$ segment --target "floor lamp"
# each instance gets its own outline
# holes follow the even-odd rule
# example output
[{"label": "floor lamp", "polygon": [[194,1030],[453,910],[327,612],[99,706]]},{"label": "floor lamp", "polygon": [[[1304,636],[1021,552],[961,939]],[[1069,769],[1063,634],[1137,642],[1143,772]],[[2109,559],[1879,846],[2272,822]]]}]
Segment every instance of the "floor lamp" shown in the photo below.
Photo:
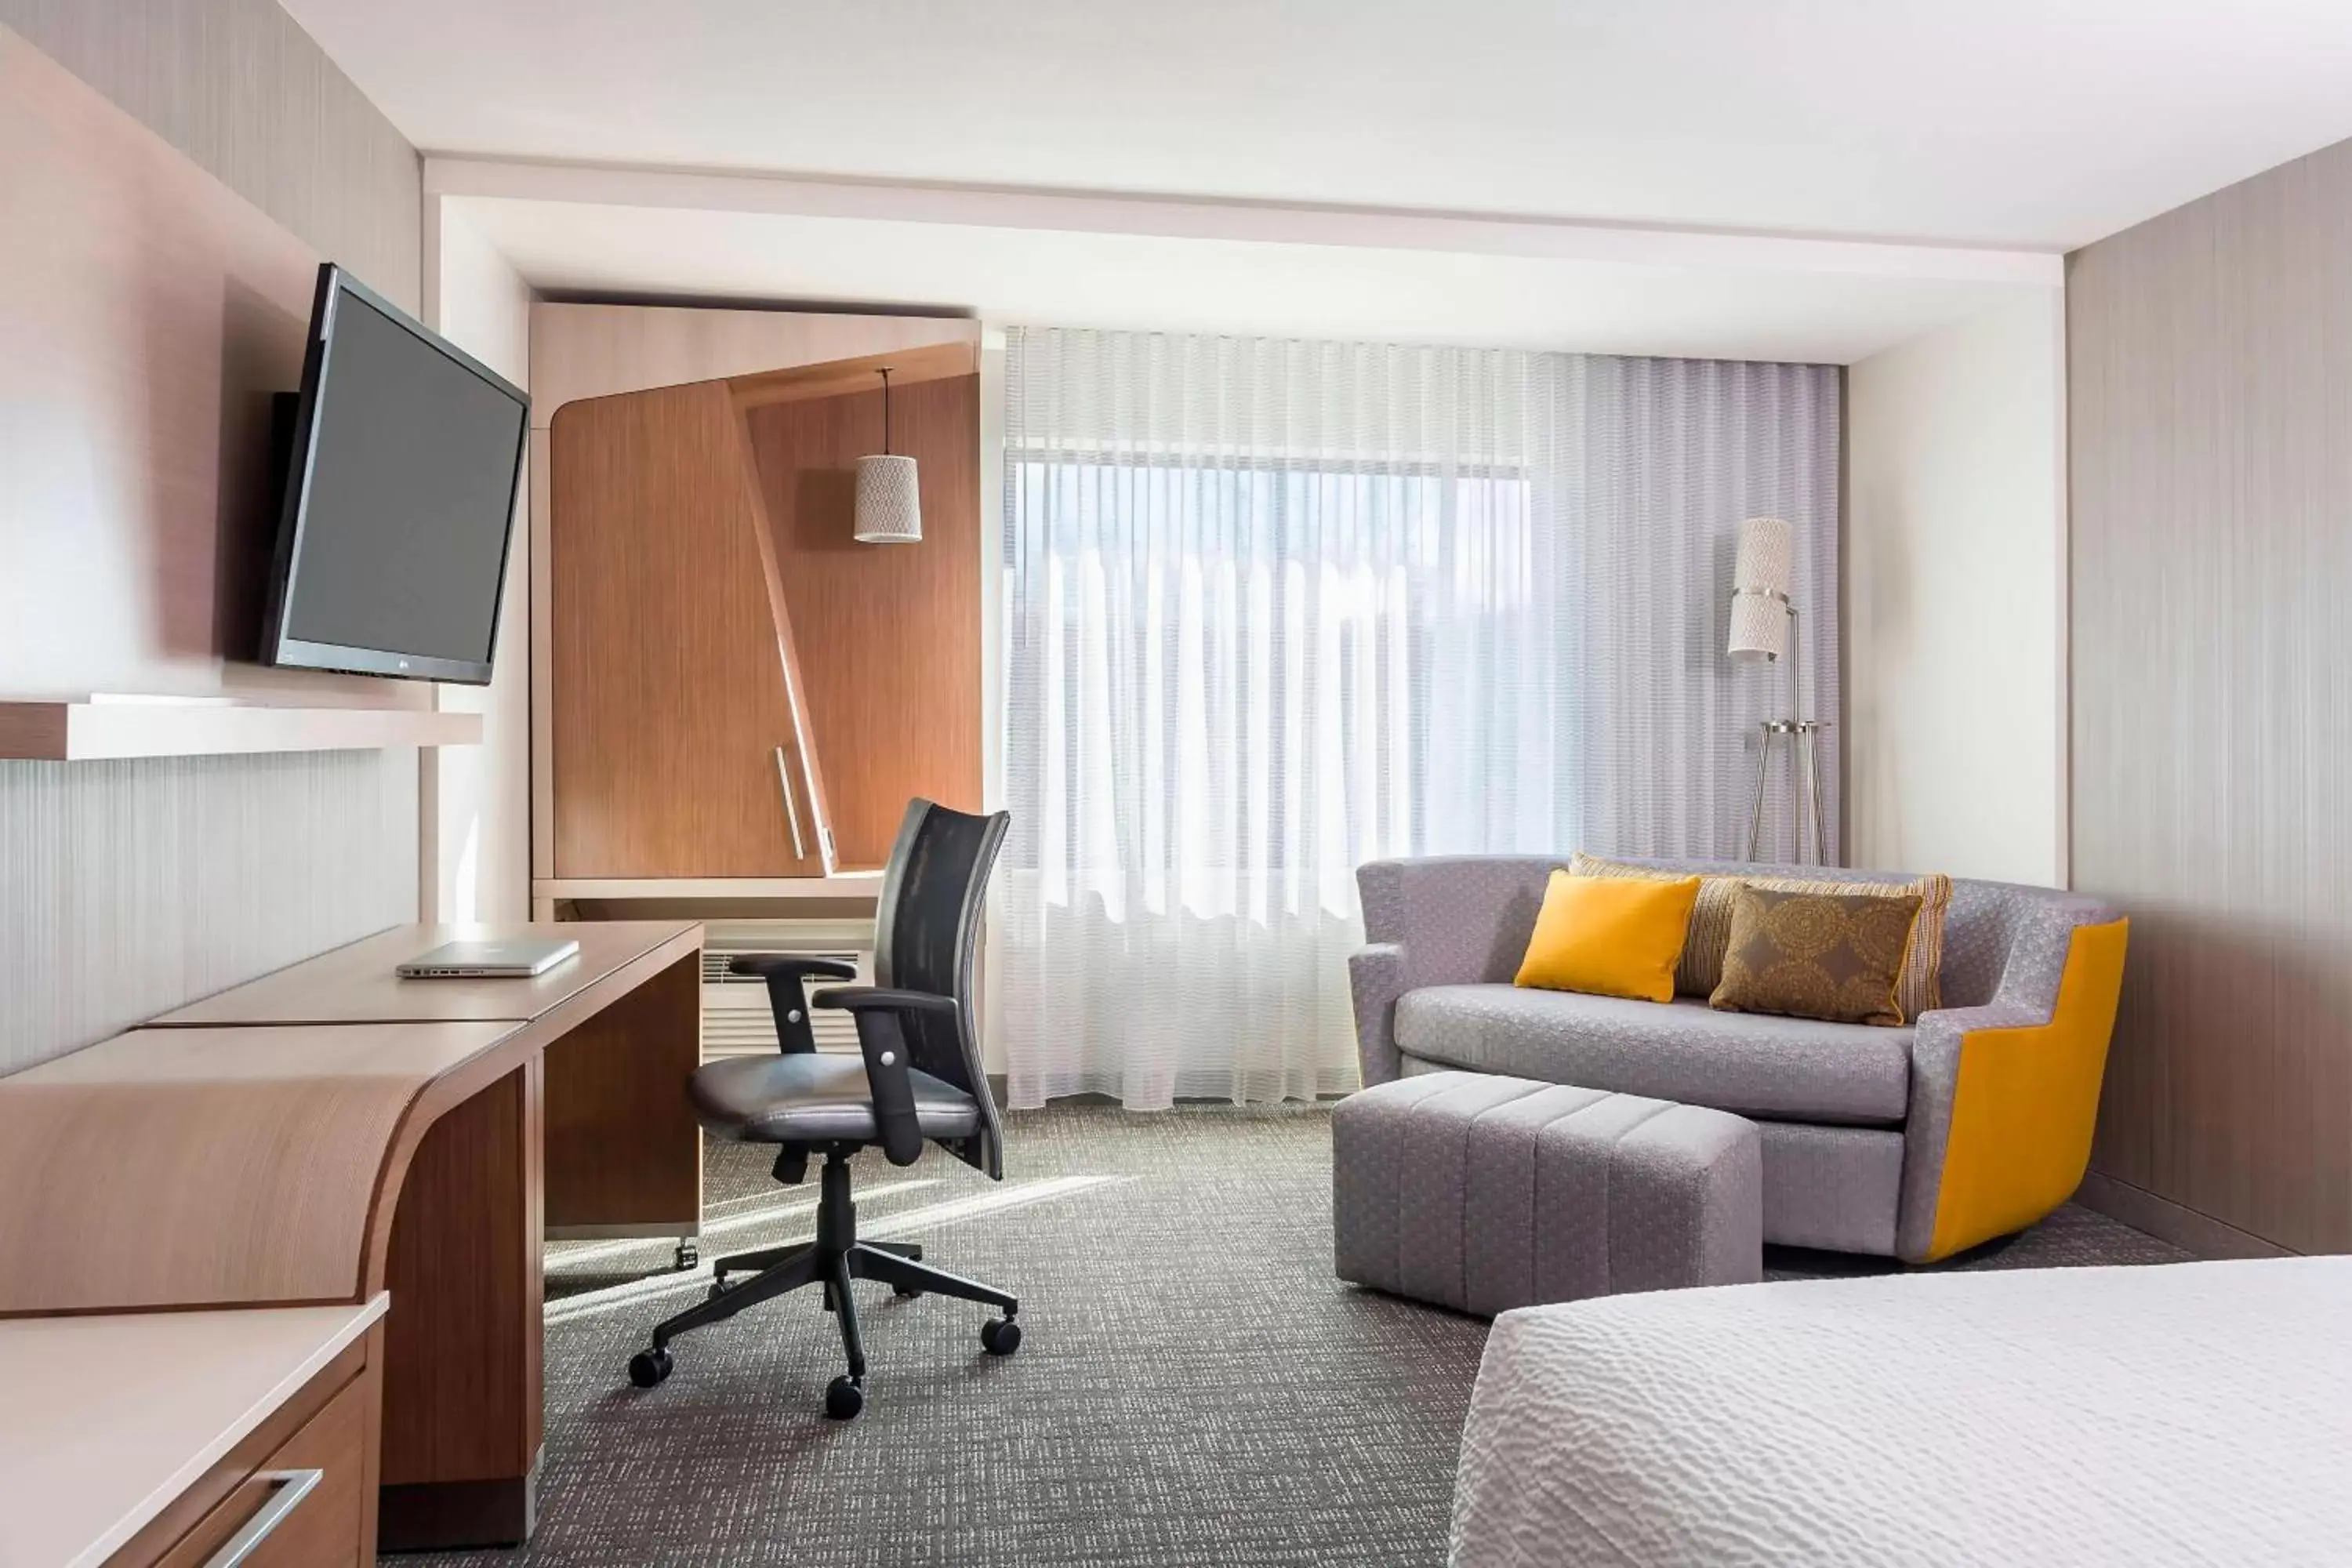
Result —
[{"label": "floor lamp", "polygon": [[1764,797],[1770,759],[1777,743],[1786,747],[1800,801],[1797,860],[1805,859],[1804,826],[1811,817],[1814,864],[1829,860],[1816,735],[1827,722],[1801,718],[1803,702],[1800,674],[1800,615],[1791,599],[1793,545],[1791,525],[1778,517],[1752,517],[1741,524],[1735,570],[1727,652],[1733,659],[1788,663],[1790,718],[1762,721],[1746,858],[1753,862],[1759,852]]}]

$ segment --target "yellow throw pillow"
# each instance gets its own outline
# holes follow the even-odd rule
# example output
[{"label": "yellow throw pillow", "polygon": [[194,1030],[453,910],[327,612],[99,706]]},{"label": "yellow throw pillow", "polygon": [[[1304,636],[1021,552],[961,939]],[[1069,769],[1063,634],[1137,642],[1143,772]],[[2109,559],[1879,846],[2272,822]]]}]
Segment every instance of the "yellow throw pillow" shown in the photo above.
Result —
[{"label": "yellow throw pillow", "polygon": [[1515,983],[1520,986],[1620,996],[1665,1004],[1675,997],[1675,973],[1701,882],[1696,876],[1675,880],[1579,877],[1557,868],[1550,875],[1544,901]]}]

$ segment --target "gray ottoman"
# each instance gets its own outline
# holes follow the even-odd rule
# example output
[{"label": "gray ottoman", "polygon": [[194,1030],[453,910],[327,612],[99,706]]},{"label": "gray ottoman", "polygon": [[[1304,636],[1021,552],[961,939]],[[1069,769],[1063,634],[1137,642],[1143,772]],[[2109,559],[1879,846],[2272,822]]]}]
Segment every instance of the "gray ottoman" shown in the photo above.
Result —
[{"label": "gray ottoman", "polygon": [[1399,1079],[1343,1100],[1333,1111],[1335,1264],[1341,1279],[1485,1316],[1523,1306],[1631,1291],[1758,1281],[1761,1270],[1761,1153],[1755,1126],[1727,1112],[1628,1095],[1475,1073],[1441,1072]]}]

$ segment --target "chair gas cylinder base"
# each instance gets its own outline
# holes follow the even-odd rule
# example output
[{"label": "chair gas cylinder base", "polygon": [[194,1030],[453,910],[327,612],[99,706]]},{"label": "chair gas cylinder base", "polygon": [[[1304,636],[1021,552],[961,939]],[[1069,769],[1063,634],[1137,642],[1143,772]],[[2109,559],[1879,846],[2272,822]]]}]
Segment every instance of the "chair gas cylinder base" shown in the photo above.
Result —
[{"label": "chair gas cylinder base", "polygon": [[[945,1296],[993,1307],[1002,1314],[981,1326],[981,1347],[991,1355],[1011,1355],[1022,1342],[1016,1296],[925,1264],[920,1246],[858,1239],[849,1161],[860,1149],[879,1145],[892,1165],[911,1165],[932,1142],[1001,1181],[1003,1134],[971,1023],[971,973],[985,886],[1009,818],[969,816],[919,800],[911,804],[885,877],[877,908],[876,968],[880,985],[804,991],[808,978],[855,979],[855,968],[839,961],[784,954],[739,956],[732,969],[766,979],[778,1029],[779,1055],[710,1062],[694,1073],[688,1090],[702,1126],[717,1137],[777,1145],[776,1180],[802,1184],[812,1154],[823,1157],[814,1242],[720,1258],[706,1300],[659,1323],[627,1367],[632,1383],[651,1389],[671,1374],[673,1340],[774,1298],[816,1284],[837,1321],[848,1369],[826,1389],[826,1415],[845,1421],[863,1410],[866,1367],[852,1282],[887,1283],[900,1297]],[[850,1011],[858,1029],[860,1057],[817,1053],[807,1013],[811,1005]]]}]

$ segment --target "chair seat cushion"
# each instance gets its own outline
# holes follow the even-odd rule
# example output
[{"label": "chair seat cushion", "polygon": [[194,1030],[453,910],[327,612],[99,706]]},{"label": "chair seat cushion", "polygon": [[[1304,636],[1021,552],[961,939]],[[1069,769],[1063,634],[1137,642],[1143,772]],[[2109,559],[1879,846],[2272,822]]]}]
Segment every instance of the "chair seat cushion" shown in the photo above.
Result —
[{"label": "chair seat cushion", "polygon": [[1715,1011],[1697,999],[1662,1004],[1495,984],[1426,987],[1405,993],[1395,1005],[1395,1039],[1404,1054],[1444,1066],[1661,1099],[1758,1117],[1859,1125],[1900,1124],[1906,1111],[1913,1030]]},{"label": "chair seat cushion", "polygon": [[[879,1137],[863,1056],[803,1052],[792,1054],[730,1058],[699,1067],[690,1077],[689,1095],[702,1126],[716,1136],[740,1142],[874,1142]],[[954,1139],[971,1136],[977,1129],[981,1113],[971,1095],[917,1068],[909,1071],[919,1126],[926,1138]]]}]

